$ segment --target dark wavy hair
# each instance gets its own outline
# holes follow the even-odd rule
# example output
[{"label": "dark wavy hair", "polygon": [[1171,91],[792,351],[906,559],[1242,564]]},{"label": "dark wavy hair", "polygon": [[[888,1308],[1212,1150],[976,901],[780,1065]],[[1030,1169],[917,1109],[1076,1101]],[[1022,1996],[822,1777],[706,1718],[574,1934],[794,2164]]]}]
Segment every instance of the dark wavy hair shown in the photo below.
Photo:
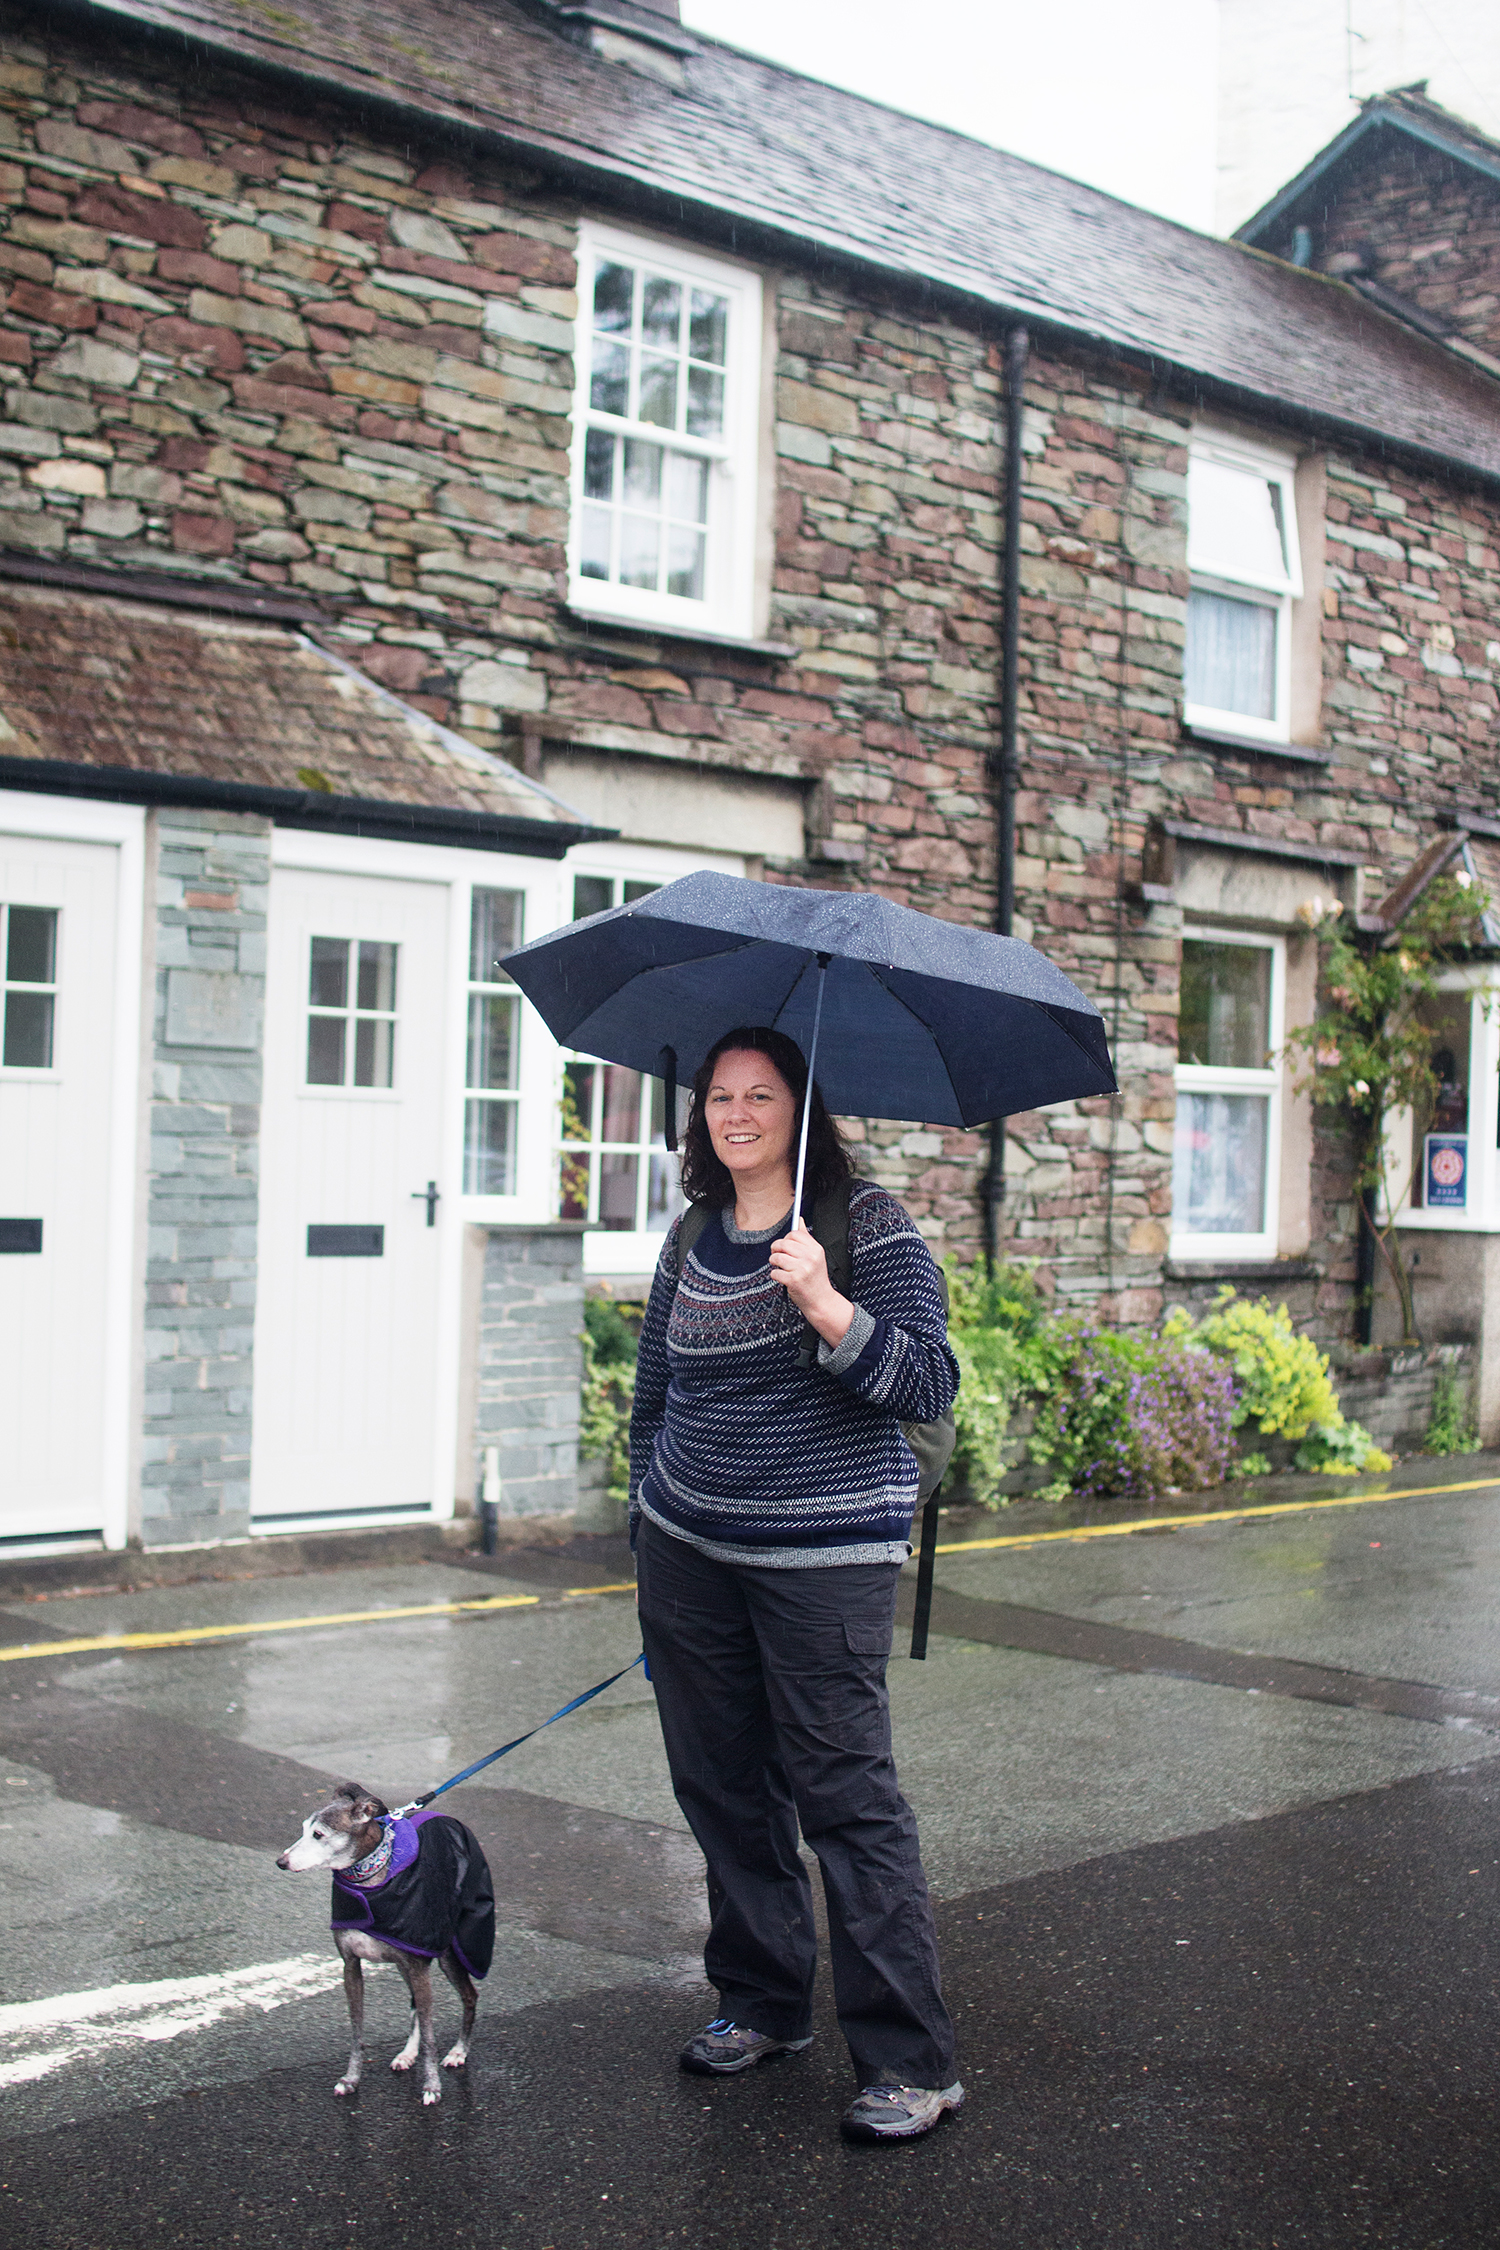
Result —
[{"label": "dark wavy hair", "polygon": [[[796,1043],[784,1034],[768,1027],[742,1026],[724,1035],[717,1042],[693,1078],[688,1118],[683,1136],[682,1185],[686,1198],[724,1208],[735,1200],[733,1176],[714,1151],[705,1113],[706,1100],[720,1058],[727,1052],[748,1050],[763,1053],[785,1081],[797,1104],[791,1157],[794,1170],[808,1080],[805,1058]],[[812,1085],[804,1195],[805,1212],[823,1195],[852,1176],[852,1166],[837,1124],[828,1112],[816,1080]]]}]

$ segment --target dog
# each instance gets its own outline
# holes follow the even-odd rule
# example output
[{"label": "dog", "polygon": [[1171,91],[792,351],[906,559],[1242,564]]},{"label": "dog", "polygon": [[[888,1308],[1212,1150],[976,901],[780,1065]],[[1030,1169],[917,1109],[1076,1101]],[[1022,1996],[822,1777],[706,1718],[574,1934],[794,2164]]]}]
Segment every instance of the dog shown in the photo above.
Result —
[{"label": "dog", "polygon": [[431,1966],[434,1960],[461,1999],[463,2016],[460,2038],[443,2059],[444,2069],[460,2070],[467,2060],[477,2008],[476,1980],[483,1981],[493,1956],[495,1914],[492,1881],[482,1849],[470,1831],[452,1816],[427,1810],[395,1817],[380,1800],[358,1785],[346,1784],[304,1822],[301,1837],[276,1859],[277,1868],[289,1872],[330,1871],[333,1880],[331,1924],[340,1956],[353,2037],[348,2066],[333,2090],[341,2098],[356,2094],[363,2070],[364,1962],[395,1961],[408,1985],[412,2010],[411,2035],[390,2066],[403,2074],[422,2058],[424,2106],[442,2101],[433,2031]]}]

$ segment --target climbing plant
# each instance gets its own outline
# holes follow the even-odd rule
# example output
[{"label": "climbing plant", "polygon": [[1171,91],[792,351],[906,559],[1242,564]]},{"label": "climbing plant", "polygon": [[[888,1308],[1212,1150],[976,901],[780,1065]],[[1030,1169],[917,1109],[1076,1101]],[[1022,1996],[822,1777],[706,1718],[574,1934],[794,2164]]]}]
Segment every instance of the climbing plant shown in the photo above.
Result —
[{"label": "climbing plant", "polygon": [[1361,933],[1347,924],[1339,901],[1314,898],[1299,913],[1320,944],[1324,1006],[1313,1023],[1290,1034],[1286,1045],[1300,1058],[1299,1090],[1309,1090],[1316,1104],[1338,1110],[1346,1120],[1352,1144],[1354,1185],[1361,1228],[1366,1228],[1396,1290],[1405,1342],[1417,1338],[1411,1276],[1395,1221],[1410,1192],[1410,1168],[1399,1178],[1389,1126],[1399,1112],[1424,1108],[1438,1093],[1432,1034],[1423,1010],[1437,997],[1441,970],[1464,957],[1480,939],[1487,898],[1466,869],[1434,880],[1393,933]]}]

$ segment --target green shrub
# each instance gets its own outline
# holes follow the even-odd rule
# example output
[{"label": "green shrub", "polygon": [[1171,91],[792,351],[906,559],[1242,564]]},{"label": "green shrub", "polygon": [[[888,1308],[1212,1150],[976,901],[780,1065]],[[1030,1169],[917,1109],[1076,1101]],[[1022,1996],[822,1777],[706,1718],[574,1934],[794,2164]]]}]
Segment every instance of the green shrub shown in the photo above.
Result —
[{"label": "green shrub", "polygon": [[1273,1307],[1264,1299],[1252,1304],[1227,1285],[1221,1289],[1213,1309],[1194,1327],[1181,1307],[1168,1316],[1164,1332],[1192,1339],[1228,1363],[1236,1379],[1235,1427],[1252,1421],[1262,1434],[1302,1439],[1314,1428],[1337,1423],[1341,1419],[1337,1396],[1328,1374],[1329,1364],[1311,1339],[1294,1332],[1286,1305]]},{"label": "green shrub", "polygon": [[627,1501],[629,1486],[629,1432],[641,1312],[603,1296],[585,1299],[582,1339],[583,1363],[579,1447],[580,1457],[605,1461],[608,1497],[622,1505]]},{"label": "green shrub", "polygon": [[1058,1345],[1066,1355],[1053,1371],[1039,1405],[1030,1449],[1035,1459],[1054,1465],[1061,1473],[1047,1493],[1056,1498],[1073,1489],[1093,1496],[1122,1495],[1148,1498],[1165,1490],[1198,1490],[1224,1481],[1232,1448],[1233,1385],[1227,1370],[1209,1353],[1171,1337],[1088,1328],[1079,1323],[1059,1324]]},{"label": "green shrub", "polygon": [[1453,1367],[1443,1364],[1438,1370],[1430,1420],[1423,1447],[1429,1455],[1440,1456],[1473,1451],[1479,1446],[1467,1390]]},{"label": "green shrub", "polygon": [[[1359,1424],[1344,1419],[1330,1375],[1328,1360],[1311,1339],[1294,1332],[1287,1306],[1239,1299],[1233,1288],[1225,1284],[1209,1313],[1195,1327],[1183,1308],[1175,1308],[1164,1325],[1163,1335],[1199,1344],[1229,1366],[1236,1382],[1235,1428],[1251,1425],[1263,1436],[1280,1436],[1300,1443],[1295,1460],[1297,1468],[1333,1475],[1387,1470],[1393,1463]],[[1241,1473],[1259,1473],[1264,1454],[1247,1455]]]},{"label": "green shrub", "polygon": [[1336,1475],[1351,1475],[1365,1471],[1376,1472],[1392,1467],[1391,1457],[1377,1446],[1359,1423],[1345,1420],[1341,1413],[1336,1423],[1322,1425],[1312,1430],[1295,1455],[1295,1466],[1300,1470]]},{"label": "green shrub", "polygon": [[950,1291],[950,1340],[962,1378],[954,1409],[956,1444],[950,1476],[953,1486],[974,1501],[991,1508],[1004,1504],[1000,1487],[1005,1471],[1003,1445],[1017,1398],[1038,1388],[1055,1353],[1047,1338],[1056,1329],[1029,1264],[1001,1262],[990,1275],[980,1263],[961,1268],[951,1258],[944,1264]]}]

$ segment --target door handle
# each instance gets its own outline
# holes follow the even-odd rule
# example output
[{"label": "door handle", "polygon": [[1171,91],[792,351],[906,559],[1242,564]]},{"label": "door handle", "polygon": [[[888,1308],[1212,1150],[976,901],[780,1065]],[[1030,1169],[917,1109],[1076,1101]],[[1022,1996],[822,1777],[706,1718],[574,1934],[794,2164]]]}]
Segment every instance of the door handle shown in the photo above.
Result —
[{"label": "door handle", "polygon": [[440,1192],[435,1181],[430,1180],[424,1190],[413,1191],[411,1199],[426,1201],[426,1224],[429,1229],[435,1225],[436,1208],[440,1198]]}]

